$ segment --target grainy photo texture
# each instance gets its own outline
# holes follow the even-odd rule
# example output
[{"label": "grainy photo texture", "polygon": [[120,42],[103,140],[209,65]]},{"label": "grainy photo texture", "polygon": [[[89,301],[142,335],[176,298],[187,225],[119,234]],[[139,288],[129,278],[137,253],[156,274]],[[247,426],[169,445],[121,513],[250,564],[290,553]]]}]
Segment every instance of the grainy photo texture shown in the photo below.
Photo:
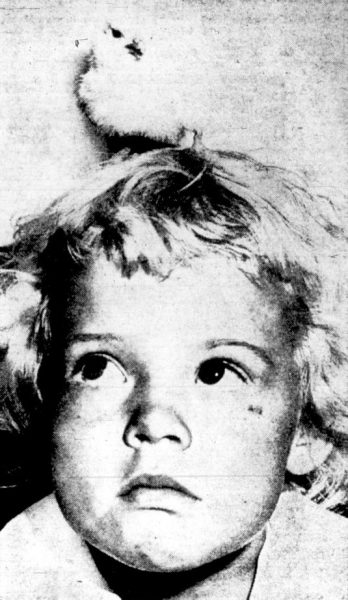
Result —
[{"label": "grainy photo texture", "polygon": [[3,71],[0,275],[0,600],[198,600],[348,600],[348,456],[347,200],[345,2],[233,0],[116,1],[101,3],[92,0],[0,3]]}]

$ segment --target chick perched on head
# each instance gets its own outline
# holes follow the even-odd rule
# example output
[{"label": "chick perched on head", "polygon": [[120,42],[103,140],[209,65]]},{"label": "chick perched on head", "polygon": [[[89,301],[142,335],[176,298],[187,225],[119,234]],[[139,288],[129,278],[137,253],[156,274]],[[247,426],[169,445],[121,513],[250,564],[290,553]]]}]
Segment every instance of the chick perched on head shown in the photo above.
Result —
[{"label": "chick perched on head", "polygon": [[207,93],[209,76],[208,71],[211,60],[209,56],[209,45],[197,23],[197,19],[185,22],[167,18],[159,22],[133,17],[128,27],[126,18],[120,22],[107,25],[95,41],[88,57],[86,70],[79,79],[77,87],[77,96],[84,112],[103,134],[138,135],[169,143],[178,143],[184,130],[194,130],[200,132],[205,129],[210,120],[213,108],[212,99]]}]

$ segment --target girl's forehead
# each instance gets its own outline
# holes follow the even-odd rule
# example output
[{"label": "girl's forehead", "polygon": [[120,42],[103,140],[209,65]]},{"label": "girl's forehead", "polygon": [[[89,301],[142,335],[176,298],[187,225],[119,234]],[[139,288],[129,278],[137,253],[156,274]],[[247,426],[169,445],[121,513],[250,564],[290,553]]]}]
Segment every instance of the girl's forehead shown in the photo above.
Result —
[{"label": "girl's forehead", "polygon": [[166,275],[160,275],[148,273],[140,267],[130,275],[123,275],[121,269],[110,260],[103,256],[96,259],[73,283],[73,288],[83,286],[87,296],[91,296],[95,302],[102,301],[102,297],[117,289],[117,297],[126,296],[135,301],[139,289],[145,302],[145,295],[151,296],[154,302],[167,300],[170,305],[180,302],[190,305],[195,301],[227,302],[229,304],[237,298],[250,308],[254,305],[256,310],[261,301],[263,305],[268,301],[266,295],[238,266],[235,260],[221,255],[208,254],[207,256],[200,256],[175,265]]},{"label": "girl's forehead", "polygon": [[128,337],[175,337],[189,337],[193,340],[231,337],[253,343],[277,345],[280,338],[280,310],[278,304],[273,302],[239,270],[234,260],[219,256],[193,259],[189,265],[177,266],[168,277],[162,279],[139,270],[130,277],[124,277],[112,262],[103,257],[98,258],[87,270],[74,281],[68,302],[69,328],[90,333],[111,333]]}]

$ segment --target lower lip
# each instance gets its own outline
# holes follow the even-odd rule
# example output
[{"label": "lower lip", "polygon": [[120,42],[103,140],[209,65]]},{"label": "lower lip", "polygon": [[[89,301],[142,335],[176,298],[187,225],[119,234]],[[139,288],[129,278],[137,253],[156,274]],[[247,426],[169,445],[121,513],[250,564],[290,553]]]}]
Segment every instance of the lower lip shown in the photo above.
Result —
[{"label": "lower lip", "polygon": [[195,501],[189,495],[171,488],[154,488],[140,487],[134,489],[123,497],[122,495],[123,500],[138,509],[159,510],[164,510],[170,512],[174,512],[185,504]]}]

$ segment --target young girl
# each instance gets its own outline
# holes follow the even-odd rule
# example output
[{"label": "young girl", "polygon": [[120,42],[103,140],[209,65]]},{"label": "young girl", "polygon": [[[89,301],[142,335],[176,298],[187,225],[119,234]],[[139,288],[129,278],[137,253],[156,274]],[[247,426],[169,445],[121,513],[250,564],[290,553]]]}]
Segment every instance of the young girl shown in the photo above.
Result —
[{"label": "young girl", "polygon": [[[38,296],[27,341],[26,379],[30,370],[37,394],[21,394],[18,389],[2,402],[7,428],[20,436],[35,431],[37,473],[45,466],[44,451],[49,448],[53,492],[7,524],[1,535],[2,598],[185,599],[202,598],[243,600],[346,599],[347,520],[314,504],[313,499],[331,509],[345,504],[347,419],[345,367],[347,362],[342,291],[346,239],[334,207],[323,198],[313,198],[303,182],[279,168],[266,167],[243,155],[193,149],[166,148],[135,156],[118,156],[35,219],[20,225],[6,268],[28,273],[27,282]],[[12,353],[10,363],[17,379],[24,376],[19,353]]]}]

